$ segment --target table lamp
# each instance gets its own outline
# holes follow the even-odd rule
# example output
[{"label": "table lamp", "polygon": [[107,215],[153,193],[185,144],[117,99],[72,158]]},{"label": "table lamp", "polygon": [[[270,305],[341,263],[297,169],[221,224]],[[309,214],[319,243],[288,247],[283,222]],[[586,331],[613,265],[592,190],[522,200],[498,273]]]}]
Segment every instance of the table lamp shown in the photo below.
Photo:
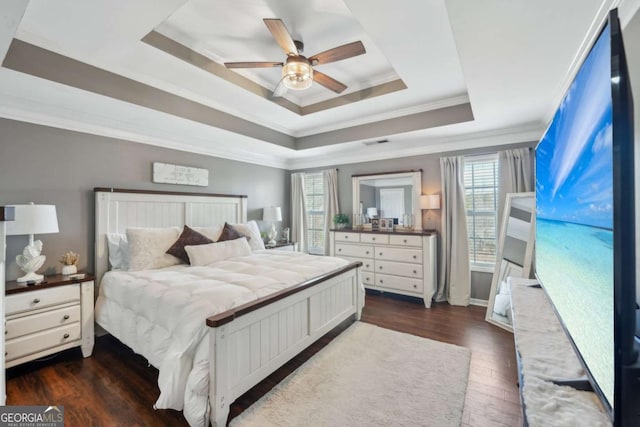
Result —
[{"label": "table lamp", "polygon": [[7,223],[7,235],[29,235],[29,242],[22,252],[15,258],[18,265],[26,274],[16,280],[20,282],[42,281],[45,276],[37,274],[35,273],[44,263],[46,259],[46,255],[41,255],[43,245],[40,240],[34,241],[34,234],[42,234],[55,233],[59,232],[55,205],[36,205],[32,203],[23,205],[11,205],[15,210],[15,220]]},{"label": "table lamp", "polygon": [[271,222],[271,227],[268,233],[269,240],[267,243],[268,246],[276,246],[276,239],[277,233],[275,227],[275,222],[282,221],[282,213],[280,207],[265,207],[263,211],[263,221],[267,222]]},{"label": "table lamp", "polygon": [[[434,195],[422,195],[420,199],[420,208],[427,211],[435,209],[440,209],[440,198],[438,194]],[[429,222],[429,212],[427,212],[427,225]]]}]

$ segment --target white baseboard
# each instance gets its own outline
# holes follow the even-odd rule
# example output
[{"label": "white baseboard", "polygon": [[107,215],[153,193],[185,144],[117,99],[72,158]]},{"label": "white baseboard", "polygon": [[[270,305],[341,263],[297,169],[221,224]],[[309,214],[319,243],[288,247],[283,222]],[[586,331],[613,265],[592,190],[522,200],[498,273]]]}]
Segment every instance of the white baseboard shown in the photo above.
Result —
[{"label": "white baseboard", "polygon": [[470,301],[470,305],[474,305],[478,306],[487,307],[488,305],[488,300],[485,300],[481,299],[471,298]]}]

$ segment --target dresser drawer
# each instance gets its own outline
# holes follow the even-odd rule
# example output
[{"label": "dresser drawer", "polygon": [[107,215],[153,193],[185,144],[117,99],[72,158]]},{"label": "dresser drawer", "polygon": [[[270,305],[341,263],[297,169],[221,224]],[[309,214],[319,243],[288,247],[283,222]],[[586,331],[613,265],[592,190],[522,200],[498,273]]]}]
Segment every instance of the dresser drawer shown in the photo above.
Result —
[{"label": "dresser drawer", "polygon": [[361,234],[361,242],[366,243],[384,244],[388,244],[389,242],[389,235],[383,234],[368,234],[365,233]]},{"label": "dresser drawer", "polygon": [[353,242],[357,243],[360,242],[360,233],[346,232],[335,232],[335,241],[340,242]]},{"label": "dresser drawer", "polygon": [[408,278],[389,275],[375,273],[375,285],[379,287],[383,287],[391,289],[396,289],[404,291],[423,293],[423,284],[422,279],[418,279]]},{"label": "dresser drawer", "polygon": [[352,257],[369,258],[373,258],[373,253],[374,247],[369,245],[354,245],[338,243],[335,246],[335,256],[345,256]]},{"label": "dresser drawer", "polygon": [[40,331],[80,321],[80,316],[81,310],[79,304],[43,312],[36,314],[19,317],[6,321],[5,338],[10,339]]},{"label": "dresser drawer", "polygon": [[80,284],[71,284],[69,285],[27,292],[24,292],[8,295],[5,300],[6,314],[9,315],[16,313],[43,308],[49,306],[80,300]]},{"label": "dresser drawer", "polygon": [[81,336],[81,329],[79,321],[71,324],[27,335],[6,341],[5,345],[6,359],[8,361],[47,349],[75,341],[79,341]]},{"label": "dresser drawer", "polygon": [[337,256],[337,257],[345,260],[350,262],[354,262],[358,261],[363,263],[362,268],[361,266],[361,271],[366,271],[373,272],[374,270],[374,264],[373,259],[360,258],[340,255],[341,256]]},{"label": "dresser drawer", "polygon": [[422,237],[413,235],[390,235],[389,238],[389,242],[391,245],[408,246],[422,247]]},{"label": "dresser drawer", "polygon": [[393,275],[404,276],[412,278],[423,278],[423,270],[422,265],[378,260],[375,260],[375,272],[378,273],[389,274]]},{"label": "dresser drawer", "polygon": [[363,286],[374,285],[375,283],[375,276],[373,273],[369,272],[364,272],[361,274]]},{"label": "dresser drawer", "polygon": [[393,248],[387,247],[383,247],[375,246],[375,260],[385,260],[405,262],[422,264],[422,251],[415,249]]}]

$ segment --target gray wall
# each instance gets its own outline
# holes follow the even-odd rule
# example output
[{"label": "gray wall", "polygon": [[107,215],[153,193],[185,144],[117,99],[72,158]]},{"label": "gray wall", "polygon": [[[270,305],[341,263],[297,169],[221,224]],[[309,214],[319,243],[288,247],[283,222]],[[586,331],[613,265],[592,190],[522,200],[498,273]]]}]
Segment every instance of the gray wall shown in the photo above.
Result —
[{"label": "gray wall", "polygon": [[[422,194],[441,194],[440,157],[456,155],[467,155],[491,153],[506,149],[525,147],[534,147],[537,142],[528,143],[516,144],[490,148],[457,151],[384,160],[331,166],[338,169],[339,203],[340,211],[351,215],[352,211],[352,188],[351,175],[357,175],[416,170],[422,169]],[[492,273],[473,272],[471,278],[471,297],[488,301],[490,288]],[[440,218],[440,210],[422,211],[423,228],[435,228],[439,233],[441,227]],[[331,167],[305,170],[303,172],[310,172]]]},{"label": "gray wall", "polygon": [[[283,224],[289,226],[290,196],[290,173],[284,170],[178,151],[126,141],[4,119],[0,119],[0,205],[31,203],[56,204],[60,233],[36,236],[44,245],[43,254],[48,257],[40,273],[61,272],[58,260],[64,252],[71,250],[81,255],[79,266],[80,270],[93,271],[94,219],[94,187],[107,187],[231,194],[243,194],[248,196],[248,218],[256,220],[263,231],[270,225],[260,223],[263,206],[282,206]],[[152,165],[155,161],[209,169],[209,187],[200,187],[151,183]],[[27,245],[28,236],[7,236],[7,280],[13,280],[22,274],[15,262],[15,257]]]}]

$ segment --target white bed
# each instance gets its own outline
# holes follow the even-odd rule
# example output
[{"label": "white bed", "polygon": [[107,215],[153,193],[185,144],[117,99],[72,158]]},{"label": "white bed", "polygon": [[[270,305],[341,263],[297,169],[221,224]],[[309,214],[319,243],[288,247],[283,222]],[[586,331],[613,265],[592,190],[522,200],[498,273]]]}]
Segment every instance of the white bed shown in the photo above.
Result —
[{"label": "white bed", "polygon": [[182,409],[190,425],[225,425],[230,404],[239,396],[342,321],[352,316],[359,319],[364,301],[364,292],[360,282],[358,264],[349,264],[336,258],[311,256],[305,254],[275,251],[257,251],[248,256],[230,258],[202,267],[181,265],[154,270],[131,272],[109,272],[106,234],[123,233],[130,227],[209,226],[226,222],[239,223],[246,221],[246,198],[242,196],[203,195],[96,189],[96,256],[97,290],[96,322],[158,368],[161,394],[156,405],[160,408]]}]

